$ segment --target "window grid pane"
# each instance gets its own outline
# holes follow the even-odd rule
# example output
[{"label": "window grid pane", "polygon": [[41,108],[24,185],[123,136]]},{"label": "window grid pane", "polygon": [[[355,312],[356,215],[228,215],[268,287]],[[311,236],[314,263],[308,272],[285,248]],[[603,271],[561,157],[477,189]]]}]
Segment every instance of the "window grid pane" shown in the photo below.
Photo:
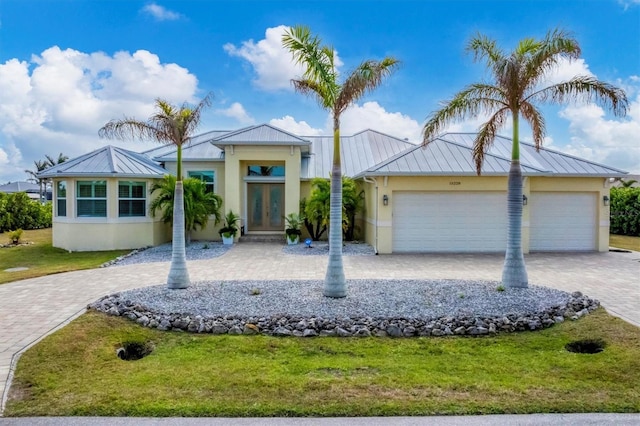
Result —
[{"label": "window grid pane", "polygon": [[77,184],[77,217],[107,217],[107,204],[106,197],[107,189],[106,181],[79,181]]},{"label": "window grid pane", "polygon": [[198,179],[205,183],[206,187],[206,193],[215,193],[215,171],[188,171],[188,177]]},{"label": "window grid pane", "polygon": [[119,217],[144,217],[146,214],[146,182],[121,181],[119,184],[119,199],[118,203],[119,213]]}]

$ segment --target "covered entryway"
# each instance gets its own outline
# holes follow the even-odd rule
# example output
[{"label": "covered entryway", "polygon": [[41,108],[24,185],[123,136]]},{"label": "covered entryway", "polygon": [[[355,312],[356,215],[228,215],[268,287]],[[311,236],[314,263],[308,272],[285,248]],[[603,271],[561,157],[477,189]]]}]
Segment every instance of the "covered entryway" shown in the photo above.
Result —
[{"label": "covered entryway", "polygon": [[589,251],[596,250],[596,235],[597,197],[595,193],[539,192],[532,192],[528,205],[530,209],[530,251]]},{"label": "covered entryway", "polygon": [[393,252],[503,252],[506,246],[507,220],[506,192],[458,192],[454,193],[438,192],[398,192],[394,191],[392,195],[393,213]]},{"label": "covered entryway", "polygon": [[275,231],[280,232],[284,230],[284,214],[283,210],[284,206],[284,183],[248,183],[248,227],[247,231]]}]

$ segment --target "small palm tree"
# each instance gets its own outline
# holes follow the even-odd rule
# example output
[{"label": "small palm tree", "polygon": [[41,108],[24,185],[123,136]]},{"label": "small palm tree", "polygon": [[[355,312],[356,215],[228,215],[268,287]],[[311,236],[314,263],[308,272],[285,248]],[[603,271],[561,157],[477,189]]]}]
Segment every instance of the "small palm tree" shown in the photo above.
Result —
[{"label": "small palm tree", "polygon": [[167,282],[168,288],[173,289],[187,288],[190,283],[186,262],[185,243],[184,194],[182,171],[182,147],[194,134],[200,123],[201,114],[203,109],[210,106],[212,95],[208,94],[194,107],[184,104],[178,108],[161,99],[156,99],[155,106],[157,111],[146,121],[140,121],[133,118],[125,118],[121,120],[112,120],[99,130],[100,137],[128,140],[133,139],[150,140],[165,144],[173,144],[177,150],[177,166],[173,218],[172,259]]},{"label": "small palm tree", "polygon": [[33,170],[26,169],[24,170],[30,177],[28,181],[38,184],[39,188],[39,201],[43,201],[44,197],[44,193],[46,189],[47,178],[42,178],[38,177],[39,173],[45,170],[49,167],[49,163],[45,160],[38,160],[34,161],[35,169]]},{"label": "small palm tree", "polygon": [[623,90],[588,76],[576,76],[569,80],[544,86],[545,79],[563,58],[574,60],[579,58],[581,52],[578,42],[569,34],[560,30],[548,32],[544,40],[522,39],[512,52],[507,53],[498,48],[496,42],[480,34],[470,40],[467,49],[474,54],[474,60],[484,60],[491,75],[492,82],[471,84],[458,93],[439,110],[432,114],[423,129],[423,144],[427,145],[449,122],[474,117],[481,113],[487,113],[491,116],[480,128],[474,142],[473,156],[479,176],[485,154],[492,144],[498,131],[503,128],[509,115],[513,122],[513,134],[511,164],[508,180],[508,236],[502,282],[506,287],[528,287],[528,281],[521,243],[522,199],[522,178],[519,149],[519,122],[521,115],[531,126],[536,149],[541,148],[545,135],[545,121],[536,103],[564,103],[576,99],[593,100],[611,108],[616,115],[623,116],[626,112],[628,101]]},{"label": "small palm tree", "polygon": [[382,80],[390,74],[398,65],[398,61],[392,57],[386,57],[381,61],[365,60],[340,83],[338,73],[335,66],[335,51],[332,47],[321,45],[321,40],[316,36],[312,36],[309,27],[297,26],[288,29],[282,37],[283,45],[292,53],[295,63],[304,65],[305,71],[302,78],[291,80],[295,90],[306,95],[314,96],[322,108],[330,111],[333,119],[334,144],[331,177],[331,192],[329,238],[329,258],[323,294],[329,297],[345,297],[347,292],[342,257],[342,177],[340,147],[340,116],[350,105],[381,84]]},{"label": "small palm tree", "polygon": [[[222,199],[219,195],[206,191],[206,184],[200,180],[195,178],[188,178],[183,181],[184,197],[184,209],[186,244],[189,244],[191,239],[191,232],[205,227],[212,215],[216,225],[221,221],[221,215]],[[161,218],[164,223],[173,223],[173,215],[175,195],[176,177],[172,175],[165,175],[162,180],[156,181],[152,186],[150,190],[152,194],[157,192],[158,194],[149,205],[150,212],[154,217],[159,209],[161,212]]]}]

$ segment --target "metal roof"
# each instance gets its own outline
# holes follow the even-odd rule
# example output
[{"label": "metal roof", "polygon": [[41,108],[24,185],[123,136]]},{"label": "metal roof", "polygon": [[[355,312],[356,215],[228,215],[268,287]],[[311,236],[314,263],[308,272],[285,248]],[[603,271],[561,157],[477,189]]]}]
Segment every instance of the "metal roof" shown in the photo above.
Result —
[{"label": "metal roof", "polygon": [[[447,133],[436,138],[425,147],[414,147],[368,169],[360,175],[471,175],[476,175],[476,170],[472,155],[472,147],[476,134],[462,133]],[[537,153],[534,145],[521,142],[520,158],[523,175],[590,176],[615,177],[624,175],[626,172],[551,150],[542,148]],[[486,154],[482,168],[482,175],[509,175],[512,139],[498,136]]]},{"label": "metal roof", "polygon": [[[183,154],[186,148],[202,143],[206,141],[210,141],[222,135],[229,133],[229,130],[214,130],[191,137],[183,146]],[[175,153],[173,157],[175,161],[176,146],[172,144],[164,144],[157,147],[141,152],[151,158],[159,158],[171,153]]]},{"label": "metal roof", "polygon": [[295,145],[306,146],[311,145],[309,141],[290,133],[267,124],[261,124],[244,128],[218,137],[213,141],[217,146],[234,145]]},{"label": "metal roof", "polygon": [[[380,132],[368,129],[350,136],[341,136],[341,153],[342,171],[345,176],[354,176],[400,152],[416,146],[412,143]],[[318,177],[329,178],[333,154],[333,137],[318,136],[305,137],[312,142],[310,157],[303,157],[301,176],[302,180]]]},{"label": "metal roof", "polygon": [[157,178],[169,173],[155,163],[145,155],[113,146],[106,146],[84,155],[47,169],[37,175],[41,178],[70,177],[77,176],[94,176],[98,177],[109,176],[134,177],[146,177]]},{"label": "metal roof", "polygon": [[40,189],[39,185],[34,183],[23,181],[17,181],[15,182],[10,182],[6,184],[0,186],[0,192],[6,193],[27,192],[32,192],[39,193]]},{"label": "metal roof", "polygon": [[[183,161],[224,161],[224,151],[218,147],[212,144],[211,140],[205,140],[205,141],[182,148],[182,157]],[[177,161],[177,151],[175,147],[172,151],[161,156],[156,156],[152,158],[156,161],[165,162]]]}]

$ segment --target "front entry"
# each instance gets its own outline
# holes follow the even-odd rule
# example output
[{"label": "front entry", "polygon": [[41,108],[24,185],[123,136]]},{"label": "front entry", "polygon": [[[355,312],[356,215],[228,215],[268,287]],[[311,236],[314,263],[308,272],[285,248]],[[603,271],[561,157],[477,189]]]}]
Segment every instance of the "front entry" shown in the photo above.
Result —
[{"label": "front entry", "polygon": [[284,226],[283,210],[284,206],[284,183],[248,183],[248,231],[284,231]]}]

